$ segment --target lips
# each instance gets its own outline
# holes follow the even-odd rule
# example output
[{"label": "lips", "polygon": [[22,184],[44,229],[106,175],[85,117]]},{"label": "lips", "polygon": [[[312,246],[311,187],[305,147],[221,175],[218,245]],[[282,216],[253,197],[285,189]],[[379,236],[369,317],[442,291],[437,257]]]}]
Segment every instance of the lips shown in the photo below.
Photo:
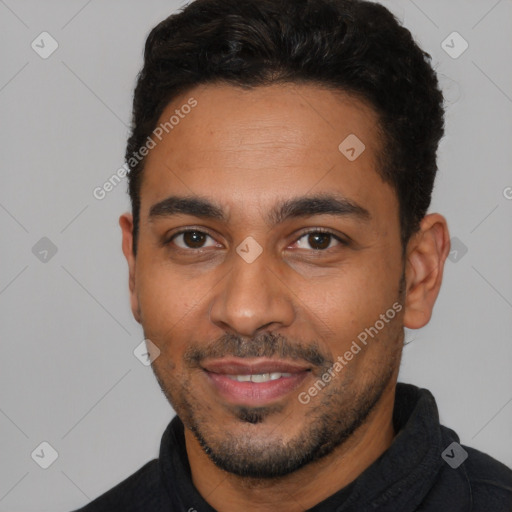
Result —
[{"label": "lips", "polygon": [[251,406],[262,406],[283,398],[301,385],[312,369],[308,366],[299,364],[295,362],[258,358],[251,359],[229,358],[224,358],[206,362],[202,366],[209,383],[217,394],[226,401],[232,404]]}]

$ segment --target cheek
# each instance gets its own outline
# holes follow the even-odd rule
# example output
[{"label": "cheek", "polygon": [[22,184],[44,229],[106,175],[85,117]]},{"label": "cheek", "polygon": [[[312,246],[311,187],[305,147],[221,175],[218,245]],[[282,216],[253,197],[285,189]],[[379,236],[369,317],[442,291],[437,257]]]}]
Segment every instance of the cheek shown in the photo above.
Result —
[{"label": "cheek", "polygon": [[146,335],[167,343],[171,339],[175,348],[179,345],[181,338],[186,337],[187,329],[192,327],[194,323],[193,318],[198,312],[202,306],[202,294],[199,283],[185,279],[177,273],[171,271],[163,265],[144,266],[145,270],[137,278],[137,290],[142,318],[142,322]]},{"label": "cheek", "polygon": [[[291,287],[299,290],[297,303],[301,308],[306,322],[316,326],[315,334],[328,351],[337,356],[344,353],[350,346],[353,340],[357,340],[358,335],[375,324],[379,319],[381,314],[385,314],[398,299],[397,293],[400,274],[398,268],[389,269],[384,261],[368,258],[368,262],[361,261],[353,265],[341,266],[338,271],[323,280],[313,279],[305,285],[303,281],[301,286]],[[380,335],[386,336],[389,323]]]}]

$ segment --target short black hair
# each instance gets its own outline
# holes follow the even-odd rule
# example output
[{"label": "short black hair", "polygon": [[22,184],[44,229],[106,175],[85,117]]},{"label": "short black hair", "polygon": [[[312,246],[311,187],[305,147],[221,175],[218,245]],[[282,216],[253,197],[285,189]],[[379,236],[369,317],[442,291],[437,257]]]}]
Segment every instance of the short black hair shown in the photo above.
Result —
[{"label": "short black hair", "polygon": [[165,107],[177,96],[201,84],[222,83],[248,88],[288,82],[315,84],[355,95],[371,106],[378,115],[382,146],[377,172],[384,181],[392,185],[398,195],[401,239],[403,251],[411,235],[415,233],[429,206],[437,168],[436,155],[439,141],[444,132],[443,98],[436,75],[431,65],[431,57],[416,44],[410,32],[381,4],[358,0],[195,0],[154,27],[146,40],[143,67],[138,77],[134,94],[132,128],[125,155],[128,166],[129,191],[134,221],[134,254],[136,250],[140,211],[140,192],[145,159],[131,158],[146,142],[154,129]]}]

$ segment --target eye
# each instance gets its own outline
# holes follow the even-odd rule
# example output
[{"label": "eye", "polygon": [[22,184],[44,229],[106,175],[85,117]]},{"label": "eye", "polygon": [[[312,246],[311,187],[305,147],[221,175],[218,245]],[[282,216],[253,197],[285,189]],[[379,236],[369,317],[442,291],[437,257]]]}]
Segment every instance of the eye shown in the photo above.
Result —
[{"label": "eye", "polygon": [[[211,236],[204,232],[197,230],[184,230],[175,234],[170,238],[169,243],[172,242],[177,246],[182,249],[201,249],[207,247],[211,247],[219,245]],[[209,239],[213,242],[208,245],[205,245],[208,239]]]},{"label": "eye", "polygon": [[342,239],[330,232],[326,231],[314,230],[316,231],[311,231],[302,235],[295,243],[299,249],[312,249],[316,251],[320,251],[328,249],[338,244],[347,245]]}]

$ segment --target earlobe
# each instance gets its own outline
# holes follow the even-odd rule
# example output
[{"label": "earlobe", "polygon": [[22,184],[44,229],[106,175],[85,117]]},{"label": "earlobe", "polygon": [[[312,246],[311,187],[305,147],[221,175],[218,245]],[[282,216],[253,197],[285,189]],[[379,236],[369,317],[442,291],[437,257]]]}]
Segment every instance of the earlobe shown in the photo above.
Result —
[{"label": "earlobe", "polygon": [[406,292],[405,303],[404,326],[411,329],[419,329],[428,323],[431,317],[434,305],[441,286],[445,261],[449,253],[450,239],[446,219],[439,214],[429,214],[424,217],[420,225],[420,230],[410,240],[407,248],[406,265]]},{"label": "earlobe", "polygon": [[136,321],[140,323],[140,308],[136,290],[136,259],[133,250],[133,218],[131,214],[126,213],[120,216],[119,222],[122,232],[122,247],[123,253],[127,261],[129,270],[129,288],[132,313]]}]

